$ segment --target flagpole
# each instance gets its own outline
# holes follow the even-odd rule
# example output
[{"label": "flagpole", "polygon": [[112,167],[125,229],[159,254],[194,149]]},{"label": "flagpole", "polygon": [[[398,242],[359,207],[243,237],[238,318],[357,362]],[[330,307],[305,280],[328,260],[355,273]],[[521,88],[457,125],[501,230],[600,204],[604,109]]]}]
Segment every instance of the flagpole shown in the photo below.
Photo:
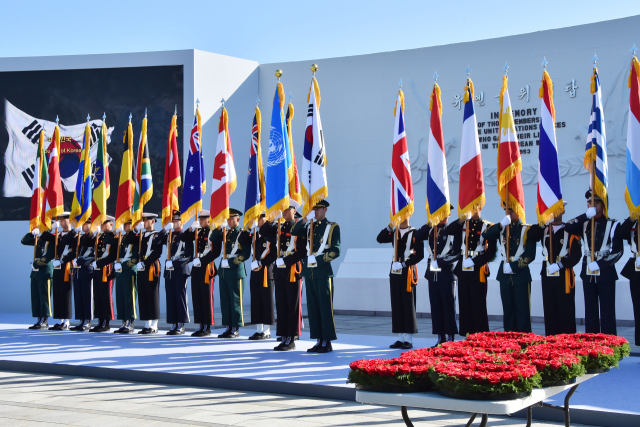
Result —
[{"label": "flagpole", "polygon": [[[510,262],[510,228],[509,224],[506,228],[506,258],[507,262]],[[507,216],[511,215],[510,214],[509,201],[509,182],[507,182],[505,186],[506,194],[506,201],[505,205],[506,207],[505,211]]]},{"label": "flagpole", "polygon": [[399,230],[398,232],[399,225],[395,227],[394,234],[394,245],[393,243],[394,249],[394,262],[398,262],[398,253],[397,249],[398,243],[398,238]]},{"label": "flagpole", "polygon": [[35,263],[37,256],[37,251],[38,235],[35,236],[34,247],[34,252],[33,259],[34,263]]},{"label": "flagpole", "polygon": [[227,228],[226,226],[222,226],[223,228],[223,259],[227,259],[226,249],[227,235]]},{"label": "flagpole", "polygon": [[314,234],[313,219],[311,219],[310,224],[310,238],[309,251],[308,255],[310,256],[313,255],[313,248]]},{"label": "flagpole", "polygon": [[[256,223],[254,230],[252,234],[252,251],[253,257],[252,261],[256,261],[256,239],[257,229],[257,225]],[[278,249],[278,257],[280,256],[279,253],[279,246]]]},{"label": "flagpole", "polygon": [[[198,245],[197,247],[198,242],[199,226],[195,231],[194,241],[195,255],[198,256]],[[202,142],[200,132],[199,134],[199,138],[200,146],[199,148],[201,157],[202,153]],[[196,104],[196,117],[198,117],[199,104],[199,100],[197,97]],[[196,220],[199,224],[199,219],[200,209],[196,209]],[[202,203],[202,193],[200,196],[201,201],[200,206]],[[201,169],[201,180],[203,172]],[[199,126],[198,127],[198,133],[200,131]],[[199,125],[199,121],[197,121],[198,124]],[[199,184],[201,185],[201,181]],[[199,160],[200,163],[200,159]]]},{"label": "flagpole", "polygon": [[[591,184],[591,207],[595,207],[595,179],[596,163],[594,158],[592,163],[591,170],[591,178],[590,176]],[[591,262],[595,262],[595,216],[591,218],[591,246],[590,244],[591,250]]]},{"label": "flagpole", "polygon": [[549,227],[549,255],[547,265],[547,267],[551,264],[555,263],[553,253],[553,226],[550,222]]},{"label": "flagpole", "polygon": [[469,242],[470,236],[469,238],[470,233],[469,226],[469,222],[468,218],[465,222],[465,228],[466,232],[465,241],[465,259],[468,259],[469,257]]}]

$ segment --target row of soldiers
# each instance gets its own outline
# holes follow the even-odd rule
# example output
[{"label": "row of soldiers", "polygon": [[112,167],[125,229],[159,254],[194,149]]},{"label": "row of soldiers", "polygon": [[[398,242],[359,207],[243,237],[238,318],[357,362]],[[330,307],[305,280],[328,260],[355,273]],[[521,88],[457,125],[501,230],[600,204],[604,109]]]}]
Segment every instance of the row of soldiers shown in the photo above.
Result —
[{"label": "row of soldiers", "polygon": [[[214,320],[213,299],[214,279],[218,278],[222,323],[227,329],[217,338],[237,338],[244,323],[243,294],[246,275],[245,262],[250,261],[251,322],[258,328],[249,340],[265,340],[271,337],[270,326],[277,323],[276,335],[282,338],[275,351],[292,351],[302,329],[301,293],[303,276],[305,280],[310,336],[318,341],[308,352],[326,353],[332,351],[331,341],[337,339],[333,316],[333,274],[331,262],[340,256],[340,230],[338,224],[326,220],[327,201],[323,200],[303,219],[292,205],[283,212],[281,220],[270,222],[262,215],[255,226],[243,231],[239,221],[243,213],[233,208],[223,226],[210,228],[210,211],[203,210],[189,228],[183,228],[180,211],[174,211],[170,222],[159,231],[153,229],[158,215],[144,212],[143,220],[134,227],[130,221],[114,232],[114,217],[107,216],[100,229],[90,232],[90,221],[72,230],[68,211],[59,216],[49,232],[40,233],[37,228],[23,237],[22,244],[34,246],[35,253],[31,276],[32,313],[38,320],[30,329],[70,330],[96,332],[110,332],[110,321],[114,320],[113,289],[115,281],[117,317],[123,324],[114,333],[129,334],[134,332],[134,321],[138,318],[146,323],[140,334],[157,334],[160,316],[160,275],[163,274],[166,294],[166,321],[173,326],[166,335],[182,335],[190,321],[186,281],[191,277],[192,298],[194,321],[200,328],[191,335],[197,337],[210,336]],[[163,272],[161,261],[164,246],[168,246]],[[70,326],[73,308],[79,324]],[[48,318],[60,319],[59,323],[49,327]],[[214,261],[222,255],[217,267]],[[99,322],[92,326],[92,319]]]},{"label": "row of soldiers", "polygon": [[[545,226],[524,224],[513,209],[498,223],[493,224],[481,218],[481,211],[452,222],[446,220],[434,227],[426,225],[418,229],[411,227],[407,218],[396,230],[389,226],[378,233],[377,242],[394,244],[396,256],[391,266],[390,281],[392,316],[392,332],[400,337],[390,348],[412,349],[412,335],[417,333],[416,306],[417,265],[425,256],[425,248],[430,259],[425,277],[428,281],[433,333],[438,336],[436,345],[448,341],[454,341],[456,334],[465,335],[489,330],[486,300],[488,278],[490,274],[488,263],[494,259],[499,248],[502,261],[497,273],[503,309],[503,325],[505,331],[531,332],[530,296],[532,280],[529,265],[535,259],[537,242],[541,242],[543,261],[541,275],[545,330],[546,335],[576,332],[574,266],[582,260],[581,278],[583,282],[585,310],[585,329],[587,333],[617,334],[615,304],[616,283],[618,276],[615,265],[623,255],[623,242],[627,241],[633,254],[620,273],[629,280],[635,320],[640,319],[640,258],[638,254],[638,221],[630,218],[621,223],[605,216],[603,200],[595,196],[595,206],[591,205],[591,191],[586,191],[587,212],[565,223],[560,214]],[[456,287],[459,300],[459,329],[456,323]],[[591,248],[592,235],[591,218],[595,220],[595,246]],[[640,328],[635,328],[635,345],[640,344]]]}]

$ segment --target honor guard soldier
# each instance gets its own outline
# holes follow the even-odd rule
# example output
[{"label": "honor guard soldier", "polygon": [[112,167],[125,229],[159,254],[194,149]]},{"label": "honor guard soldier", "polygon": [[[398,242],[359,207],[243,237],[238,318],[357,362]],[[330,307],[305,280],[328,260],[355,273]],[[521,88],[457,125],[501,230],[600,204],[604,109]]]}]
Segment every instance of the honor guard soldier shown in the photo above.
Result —
[{"label": "honor guard soldier", "polygon": [[116,273],[116,297],[117,319],[122,321],[122,326],[113,333],[129,334],[134,332],[134,321],[137,317],[136,309],[137,289],[137,264],[139,260],[139,256],[138,237],[132,229],[132,222],[130,220],[123,224],[123,229],[116,230],[116,234],[120,240],[120,249],[117,261],[114,265],[114,269]]},{"label": "honor guard soldier", "polygon": [[73,289],[75,317],[81,323],[69,329],[75,331],[89,331],[91,327],[91,319],[93,319],[93,269],[91,265],[95,258],[95,248],[93,234],[90,232],[91,220],[87,219],[81,226],[76,228],[76,241],[78,242],[77,253],[77,257],[73,262]]},{"label": "honor guard soldier", "polygon": [[211,231],[209,223],[210,221],[210,213],[207,209],[199,212],[199,220],[193,222],[189,230],[185,231],[183,234],[184,241],[191,241],[197,247],[195,251],[195,257],[192,262],[191,281],[192,298],[194,315],[194,322],[199,325],[199,329],[190,335],[196,337],[211,336],[211,327],[214,323],[213,298],[214,279],[216,274],[216,269],[214,261],[220,254],[222,246],[218,244],[211,246],[209,238]]},{"label": "honor guard soldier", "polygon": [[[340,231],[339,224],[326,220],[326,213],[329,203],[324,200],[320,200],[304,219],[293,226],[292,235],[303,238],[307,238],[307,255],[303,261],[302,272],[305,279],[306,287],[307,305],[310,327],[310,339],[317,339],[317,343],[306,352],[328,353],[332,351],[331,341],[337,339],[333,313],[333,271],[330,262],[340,257]],[[309,238],[311,233],[311,223],[313,228],[312,240]]]},{"label": "honor guard soldier", "polygon": [[[439,336],[435,346],[448,341],[454,341],[455,336],[458,332],[456,321],[456,310],[455,306],[456,290],[455,278],[453,274],[453,265],[461,256],[461,243],[452,236],[447,235],[444,231],[447,223],[446,219],[434,227],[426,224],[416,231],[416,239],[425,240],[425,247],[430,260],[425,276],[429,285],[429,299],[431,307],[432,327],[432,333]],[[455,209],[450,205],[450,210]]]},{"label": "honor guard soldier", "polygon": [[[619,278],[614,264],[623,256],[623,239],[615,234],[619,222],[604,215],[604,203],[600,197],[595,196],[595,206],[591,206],[591,189],[585,193],[588,208],[587,212],[568,222],[564,227],[570,234],[579,236],[583,238],[584,252],[581,275],[583,286],[585,306],[585,333],[601,333],[617,335],[615,307],[615,282]],[[591,218],[595,218],[595,246],[596,250],[592,258],[591,253],[592,249]]]},{"label": "honor guard soldier", "polygon": [[48,318],[52,316],[50,295],[51,293],[51,284],[53,273],[53,261],[55,252],[54,247],[54,237],[50,232],[46,231],[41,234],[37,227],[22,238],[21,243],[27,246],[35,246],[35,259],[31,267],[32,270],[30,275],[31,283],[31,297],[32,315],[37,318],[37,322],[33,325],[28,329],[44,329],[48,328]]},{"label": "honor guard soldier", "polygon": [[[275,285],[275,296],[277,320],[276,335],[281,337],[281,343],[273,349],[279,351],[290,351],[295,349],[295,342],[301,334],[301,323],[302,261],[306,256],[306,238],[302,236],[293,236],[291,232],[297,218],[301,218],[293,205],[283,211],[283,221],[280,227],[280,251],[273,267],[273,274]],[[260,233],[269,236],[277,237],[278,229],[277,225],[272,223],[266,223],[260,227]]]},{"label": "honor guard soldier", "polygon": [[482,233],[493,224],[481,218],[481,208],[474,215],[468,212],[458,220],[450,223],[444,230],[444,234],[454,236],[454,240],[461,242],[462,257],[456,264],[453,271],[458,280],[459,333],[462,337],[470,334],[489,331],[486,297],[487,293],[487,280],[490,275],[488,263],[494,259],[496,252],[497,245],[495,240],[485,240]]},{"label": "honor guard soldier", "polygon": [[69,220],[70,212],[63,212],[52,227],[56,232],[55,237],[57,244],[53,243],[56,248],[56,255],[53,261],[53,317],[61,321],[48,329],[50,330],[68,330],[70,320],[72,317],[72,262],[76,255],[77,244],[76,231],[72,229]]},{"label": "honor guard soldier", "polygon": [[277,238],[264,236],[262,229],[268,229],[271,225],[277,229],[277,225],[272,225],[266,221],[265,214],[262,214],[257,222],[257,228],[249,235],[252,239],[252,245],[253,259],[251,265],[250,282],[251,304],[251,323],[257,326],[256,333],[248,338],[251,340],[262,340],[270,338],[270,329],[271,325],[275,324],[274,307],[274,277],[273,275],[274,263],[277,257]]},{"label": "honor guard soldier", "polygon": [[542,265],[541,275],[545,330],[545,335],[570,334],[576,333],[575,308],[575,277],[573,268],[580,260],[582,254],[581,249],[580,236],[571,235],[566,231],[561,214],[553,218],[552,222],[545,228],[534,224],[529,231],[529,238],[537,242],[542,240],[542,254],[544,258]]},{"label": "honor guard soldier", "polygon": [[[535,240],[527,238],[530,226],[524,224],[517,213],[510,209],[509,214],[504,217],[500,223],[494,224],[485,230],[481,235],[487,240],[498,240],[500,245],[502,259],[496,279],[500,282],[500,291],[503,308],[503,323],[504,331],[511,332],[532,332],[530,309],[530,299],[531,277],[529,265],[535,258]],[[507,246],[507,226],[509,230],[509,243]]]},{"label": "honor guard soldier", "polygon": [[157,215],[152,213],[142,213],[143,222],[137,225],[137,230],[142,234],[140,248],[140,261],[137,266],[138,299],[140,314],[140,320],[145,321],[145,327],[137,334],[154,334],[158,332],[157,323],[160,317],[159,296],[160,268],[159,259],[162,253],[163,245],[160,237],[154,227]]},{"label": "honor guard soldier", "polygon": [[239,334],[239,327],[244,326],[242,299],[246,274],[244,263],[249,257],[251,252],[251,239],[248,233],[242,231],[239,223],[242,212],[236,209],[229,209],[230,214],[227,221],[226,240],[226,245],[224,245],[224,225],[212,231],[210,237],[212,245],[222,246],[223,257],[220,263],[218,272],[220,295],[220,303],[222,315],[222,325],[228,327],[226,331],[218,336],[218,338],[237,338]]},{"label": "honor guard soldier", "polygon": [[424,242],[415,236],[417,230],[409,225],[409,217],[399,225],[397,232],[389,225],[377,235],[377,243],[391,243],[394,248],[395,255],[392,261],[389,277],[390,281],[390,287],[392,322],[392,333],[398,334],[399,338],[390,348],[412,349],[412,335],[418,332],[416,314],[416,290],[418,279],[417,265],[424,257]]},{"label": "honor guard soldier", "polygon": [[95,259],[92,263],[93,273],[94,317],[98,319],[98,324],[89,330],[89,332],[106,332],[110,331],[110,321],[114,319],[113,306],[113,280],[115,276],[113,265],[117,258],[117,240],[112,230],[115,218],[107,215],[105,220],[101,226],[101,232],[94,237],[94,243],[97,250]]},{"label": "honor guard soldier", "polygon": [[182,228],[181,211],[174,210],[172,214],[172,222],[168,223],[159,234],[163,244],[169,245],[169,237],[171,237],[170,250],[170,259],[165,262],[164,278],[165,282],[167,314],[167,323],[174,325],[166,335],[182,335],[185,331],[185,323],[190,323],[189,315],[187,289],[187,281],[191,271],[191,262],[193,258],[194,247],[192,239],[186,239],[186,234]]},{"label": "honor guard soldier", "polygon": [[618,227],[617,233],[619,233],[621,239],[625,240],[629,243],[632,255],[625,265],[621,273],[622,276],[629,279],[632,302],[634,310],[635,332],[635,345],[640,345],[640,328],[637,326],[640,319],[640,258],[638,248],[638,219],[634,220],[630,217]]}]

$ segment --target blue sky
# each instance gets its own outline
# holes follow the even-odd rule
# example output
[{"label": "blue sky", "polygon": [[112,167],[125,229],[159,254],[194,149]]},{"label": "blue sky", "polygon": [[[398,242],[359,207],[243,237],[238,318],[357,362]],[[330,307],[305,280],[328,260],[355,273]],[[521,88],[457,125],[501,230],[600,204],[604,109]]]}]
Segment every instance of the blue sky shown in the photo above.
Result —
[{"label": "blue sky", "polygon": [[0,57],[111,53],[187,49],[192,48],[249,59],[264,63],[344,56],[423,47],[499,37],[590,23],[640,14],[640,0],[520,1],[497,1],[493,0],[467,1],[315,1],[218,1],[112,0],[92,1],[0,0],[0,32],[3,42],[0,46]]}]

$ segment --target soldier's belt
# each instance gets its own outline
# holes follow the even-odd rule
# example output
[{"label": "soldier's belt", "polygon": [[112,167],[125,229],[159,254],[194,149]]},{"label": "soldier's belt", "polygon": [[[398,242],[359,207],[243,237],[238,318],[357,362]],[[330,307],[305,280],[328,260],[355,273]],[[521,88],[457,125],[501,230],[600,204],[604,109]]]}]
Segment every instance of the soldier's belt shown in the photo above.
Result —
[{"label": "soldier's belt", "polygon": [[291,255],[294,252],[290,251],[280,251],[280,256],[281,258],[287,256]]},{"label": "soldier's belt", "polygon": [[[601,251],[603,252],[598,251],[594,253],[595,258],[598,260],[599,260],[606,257],[607,256],[612,252],[608,251]],[[586,257],[590,257],[591,255],[591,251],[587,250],[586,249],[583,253],[584,256]]]},{"label": "soldier's belt", "polygon": [[485,251],[469,251],[468,253],[468,257],[470,258],[484,254]]},{"label": "soldier's belt", "polygon": [[176,257],[172,257],[171,260],[174,261],[178,261],[183,262],[188,260],[188,258],[183,256],[177,258]]}]

